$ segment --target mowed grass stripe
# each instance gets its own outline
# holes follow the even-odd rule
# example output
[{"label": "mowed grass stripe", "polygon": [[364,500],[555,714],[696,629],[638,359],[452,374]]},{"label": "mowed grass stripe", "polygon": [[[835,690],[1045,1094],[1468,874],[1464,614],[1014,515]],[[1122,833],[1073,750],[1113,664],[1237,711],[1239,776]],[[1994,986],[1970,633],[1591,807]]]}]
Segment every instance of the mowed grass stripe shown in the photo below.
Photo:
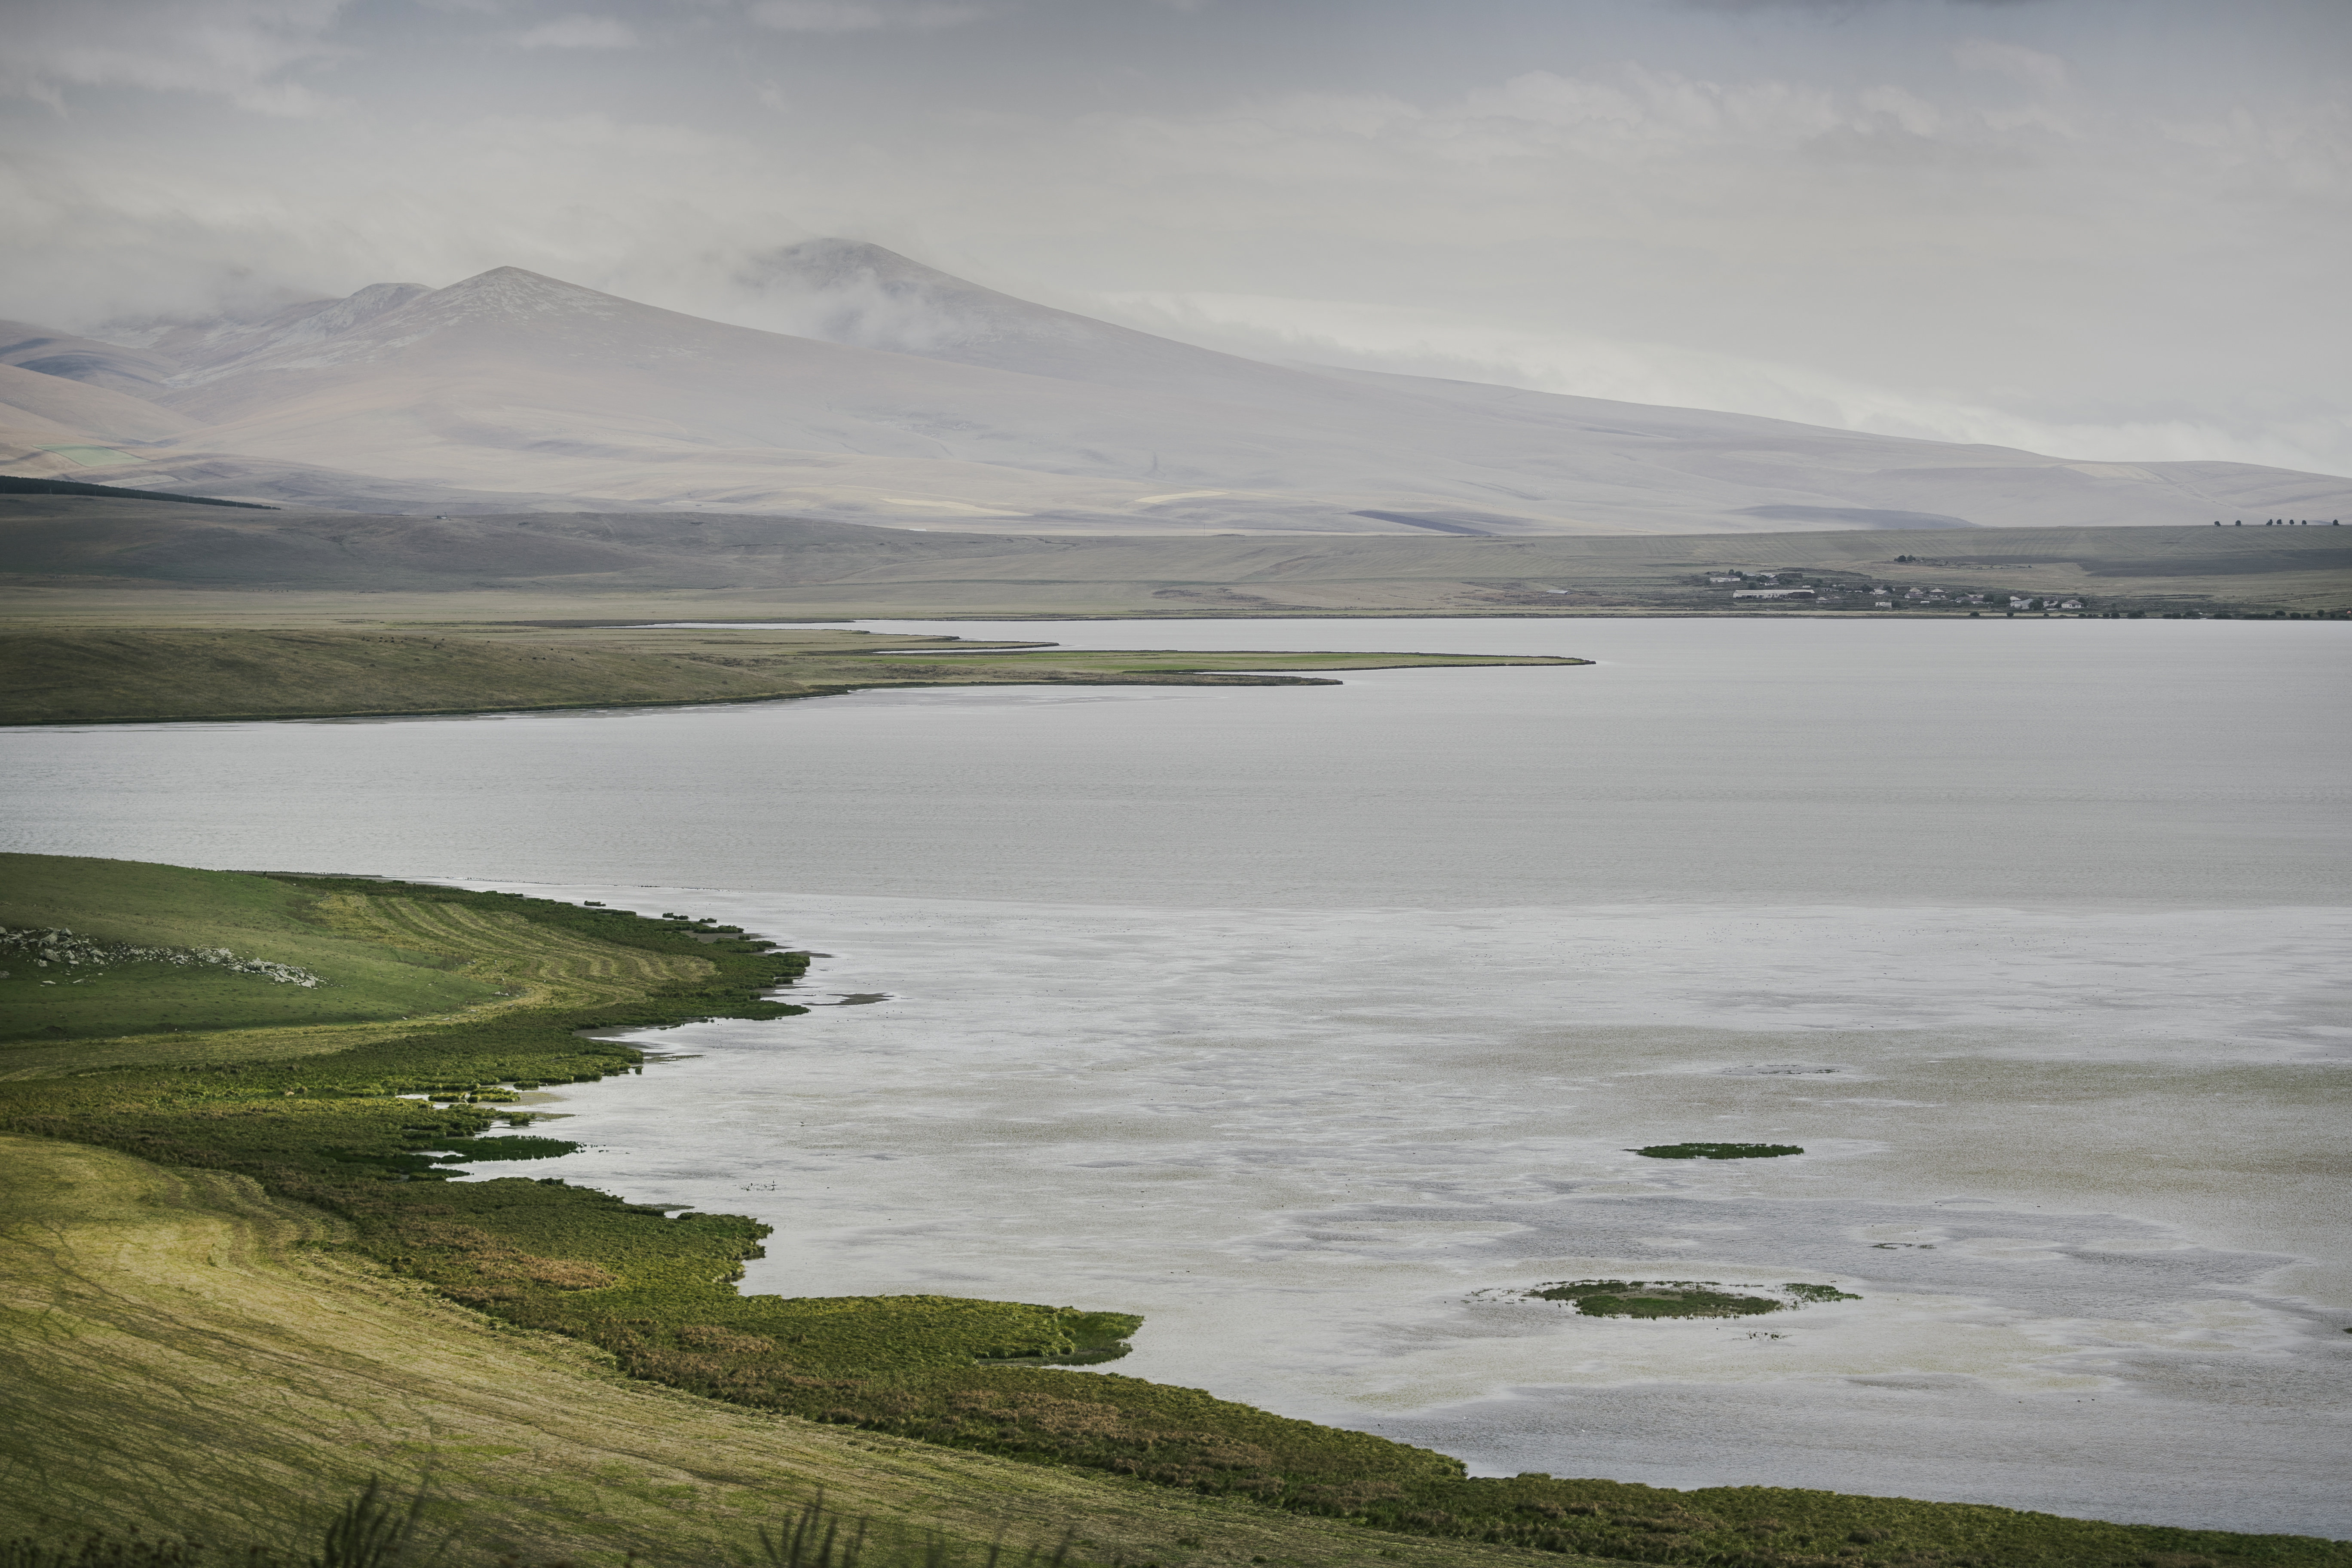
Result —
[{"label": "mowed grass stripe", "polygon": [[331,905],[360,904],[410,943],[429,943],[433,950],[495,963],[546,982],[604,981],[641,988],[673,980],[699,979],[714,971],[709,962],[689,956],[658,954],[608,943],[526,921],[520,915],[403,899],[364,899],[341,894],[329,901]]},{"label": "mowed grass stripe", "polygon": [[717,972],[707,959],[618,946],[533,922],[514,914],[407,899],[337,894],[321,900],[321,912],[339,931],[389,945],[464,959],[465,972],[475,978],[517,986],[518,994],[468,1010],[466,1017],[523,1007],[593,1005],[640,997],[667,984],[699,982]]}]

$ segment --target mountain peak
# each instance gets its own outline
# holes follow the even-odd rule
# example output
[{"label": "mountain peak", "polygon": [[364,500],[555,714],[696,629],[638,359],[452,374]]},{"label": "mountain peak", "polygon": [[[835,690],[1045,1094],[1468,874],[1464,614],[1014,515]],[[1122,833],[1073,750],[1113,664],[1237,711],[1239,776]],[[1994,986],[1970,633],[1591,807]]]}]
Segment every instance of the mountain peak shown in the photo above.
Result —
[{"label": "mountain peak", "polygon": [[438,316],[455,314],[460,317],[530,316],[555,314],[610,315],[632,307],[630,302],[587,288],[508,265],[493,268],[422,296],[416,302]]},{"label": "mountain peak", "polygon": [[787,331],[843,344],[1013,368],[1003,361],[1003,349],[1011,342],[1038,339],[1066,340],[1082,319],[975,285],[868,242],[826,237],[753,256],[739,279],[787,312]]},{"label": "mountain peak", "polygon": [[780,330],[839,343],[1028,374],[1160,391],[1231,396],[1238,387],[1275,381],[1296,384],[1296,373],[1181,342],[999,292],[922,264],[871,242],[825,237],[754,256],[738,279],[764,295],[784,318]]},{"label": "mountain peak", "polygon": [[870,242],[837,237],[822,237],[771,251],[754,260],[755,272],[764,280],[793,279],[814,288],[835,289],[866,284],[892,293],[923,289],[980,297],[992,292]]},{"label": "mountain peak", "polygon": [[370,285],[347,297],[301,302],[257,321],[220,321],[187,324],[157,340],[156,353],[179,363],[172,385],[192,387],[241,376],[257,370],[295,371],[380,358],[424,337],[460,328],[551,317],[607,317],[632,307],[621,300],[517,268],[503,266],[438,289],[419,284],[389,282]]}]

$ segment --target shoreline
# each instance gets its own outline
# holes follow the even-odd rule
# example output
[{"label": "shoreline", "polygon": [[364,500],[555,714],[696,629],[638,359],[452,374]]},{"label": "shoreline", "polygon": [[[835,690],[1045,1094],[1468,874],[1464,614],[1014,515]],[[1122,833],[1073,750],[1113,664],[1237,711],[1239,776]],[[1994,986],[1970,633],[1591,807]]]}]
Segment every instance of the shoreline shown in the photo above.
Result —
[{"label": "shoreline", "polygon": [[[634,1159],[625,1159],[619,1167],[606,1162],[600,1163],[600,1174],[592,1180],[656,1180],[656,1190],[670,1193],[677,1201],[702,1201],[709,1206],[722,1206],[730,1194],[730,1184],[740,1180],[765,1180],[786,1168],[801,1168],[797,1166],[778,1166],[774,1163],[739,1163],[734,1158],[727,1162],[727,1174],[723,1178],[696,1166],[696,1180],[709,1184],[674,1184],[665,1178],[678,1170],[674,1162],[680,1150],[667,1142],[639,1142],[646,1134],[646,1113],[656,1119],[671,1114],[686,1102],[698,1102],[714,1095],[725,1100],[735,1100],[746,1081],[740,1074],[761,1071],[751,1056],[741,1056],[736,1068],[724,1068],[727,1059],[746,1048],[746,1039],[737,1036],[731,1049],[709,1043],[690,1052],[719,1065],[719,1077],[694,1077],[692,1090],[670,1090],[652,1111],[632,1114],[621,1109],[621,1103],[598,1095],[605,1112],[590,1112],[606,1118],[619,1109],[626,1121],[617,1126],[600,1121],[605,1131],[592,1135],[600,1143],[608,1139],[638,1155]],[[1267,1398],[1267,1387],[1262,1383],[1234,1383],[1201,1367],[1196,1355],[1192,1366],[1181,1366],[1155,1357],[1150,1371],[1139,1371],[1136,1374],[1173,1383],[1204,1383],[1226,1398],[1258,1404],[1258,1408],[1269,1408],[1334,1425],[1341,1429],[1362,1429],[1362,1422],[1342,1413],[1332,1413],[1324,1407],[1320,1412],[1311,1400],[1304,1405]],[[1465,1449],[1449,1443],[1441,1433],[1445,1422],[1398,1422],[1394,1420],[1377,1420],[1370,1425],[1372,1430],[1411,1444],[1419,1444],[1463,1458],[1477,1453],[1483,1474],[1491,1477],[1510,1472],[1510,1464],[1497,1471],[1486,1465],[1492,1458],[1481,1446]],[[818,1175],[816,1165],[807,1169],[805,1178],[788,1178],[788,1187],[806,1187],[809,1194],[803,1204],[816,1204],[816,1210],[800,1216],[800,1224],[788,1226],[783,1215],[793,1211],[762,1211],[762,1216],[780,1224],[788,1236],[807,1239],[814,1234],[809,1227],[821,1224],[819,1214],[824,1204],[815,1194],[819,1184],[837,1185],[841,1166],[824,1166],[829,1175]],[[878,1268],[853,1268],[845,1275],[836,1268],[826,1268],[820,1289],[877,1289],[882,1279],[889,1276],[889,1263],[899,1259],[896,1250],[887,1250],[877,1259]],[[757,920],[784,920],[783,929],[793,929],[805,936],[814,914],[804,910],[800,912],[781,912],[775,908],[766,908],[762,905],[732,905],[726,920],[740,920],[749,925]],[[1974,1500],[1978,1502],[2002,1498],[2000,1491],[1976,1488],[1971,1490],[1917,1490],[1912,1488],[1887,1488],[1884,1491],[1872,1487],[1875,1494],[1889,1498],[1939,1498],[1943,1500]],[[895,1225],[922,1225],[925,1216],[919,1205],[913,1212],[906,1209],[906,1183],[901,1183],[891,1194],[891,1205],[882,1210],[882,1216],[856,1221],[891,1227]],[[600,898],[652,898],[653,892],[632,884],[604,884],[589,879],[575,884],[567,884],[567,896],[596,896]],[[1661,1479],[1656,1472],[1658,1454],[1644,1455],[1644,1464],[1637,1472],[1643,1481],[1658,1488],[1707,1488],[1711,1481],[1685,1481],[1682,1479]],[[2055,1507],[2055,1511],[2083,1519],[2130,1519],[2134,1512],[2101,1510],[2095,1502],[2079,1507]],[[960,1278],[974,1281],[961,1289],[980,1289],[985,1293],[1004,1293],[1008,1287],[1002,1277],[987,1277],[983,1274],[960,1274]],[[929,1218],[930,1224],[955,1229],[967,1220],[967,1206],[955,1206],[951,1205]],[[1123,1304],[1152,1315],[1172,1309],[1166,1300],[1158,1300],[1148,1296]],[[879,972],[869,963],[865,971],[850,980],[842,980],[845,986],[858,983],[875,983],[878,975],[889,974],[889,963],[883,963]],[[1794,1481],[1776,1481],[1776,1486],[1804,1488],[1811,1486],[1833,1486],[1841,1494],[1852,1489],[1831,1481],[1818,1481],[1814,1479],[1794,1479]],[[1544,1455],[1532,1445],[1522,1450],[1524,1465],[1547,1465],[1558,1455]],[[826,1114],[825,1108],[831,1103],[824,1097],[809,1101],[807,1112],[814,1127]],[[1069,1282],[1086,1276],[1084,1271],[1059,1278],[1062,1282],[1050,1287],[1060,1293],[1076,1293],[1086,1288]],[[1592,1459],[1592,1469],[1584,1469],[1580,1461],[1571,1474],[1614,1474],[1596,1455]],[[706,1147],[709,1150],[730,1150],[730,1154],[741,1154],[727,1138],[719,1138],[713,1142],[700,1142],[695,1147]],[[1699,1469],[1711,1469],[1717,1474],[1740,1474],[1739,1465],[1712,1465]],[[1052,1205],[1060,1201],[1050,1187],[1041,1187],[1039,1199]],[[1684,1401],[1682,1407],[1691,1418],[1706,1405]],[[2011,1507],[2032,1507],[2036,1510],[2051,1510],[2053,1504],[2038,1500],[2025,1504],[2011,1504]],[[929,982],[935,1003],[939,993],[939,975],[931,975]],[[2236,1523],[2243,1531],[2261,1531],[2263,1523]],[[2312,1528],[2309,1523],[2287,1523],[2269,1528]],[[1805,1271],[1795,1262],[1790,1262],[1789,1267],[1796,1275]],[[1627,1394],[1629,1390],[1612,1384],[1617,1394]],[[1466,1427],[1457,1435],[1467,1439],[1474,1436]],[[853,1150],[844,1156],[854,1163],[857,1150]],[[1171,1262],[1192,1262],[1192,1258],[1171,1258]],[[2017,1210],[2025,1213],[2031,1205],[2021,1201]],[[992,1006],[1000,1006],[1002,996],[992,996]],[[785,1114],[785,1126],[791,1126],[793,1114]],[[762,1119],[763,1112],[755,1112],[751,1119]],[[1760,1269],[1773,1268],[1770,1262],[1764,1262]],[[766,1289],[780,1289],[772,1280]],[[874,1147],[887,1147],[886,1140]],[[947,1268],[956,1268],[951,1257]],[[1559,1469],[1559,1465],[1552,1461],[1552,1469]],[[1115,1272],[1103,1275],[1103,1279],[1110,1279]],[[1755,1279],[1765,1276],[1759,1272],[1755,1272]],[[630,1131],[629,1123],[635,1123],[635,1131]],[[1740,1274],[1740,1279],[1748,1279],[1751,1274]],[[795,1092],[792,1102],[800,1102]],[[1821,1268],[1821,1265],[1806,1265],[1806,1268]],[[1173,936],[1171,941],[1181,941],[1181,936]],[[1499,1391],[1495,1399],[1504,1399]],[[922,1032],[917,1025],[915,1036]],[[1780,1274],[1773,1274],[1772,1279],[1780,1279]],[[840,941],[853,941],[843,935]],[[1600,1388],[1591,1390],[1600,1395]],[[653,1090],[650,1083],[646,1090]]]}]

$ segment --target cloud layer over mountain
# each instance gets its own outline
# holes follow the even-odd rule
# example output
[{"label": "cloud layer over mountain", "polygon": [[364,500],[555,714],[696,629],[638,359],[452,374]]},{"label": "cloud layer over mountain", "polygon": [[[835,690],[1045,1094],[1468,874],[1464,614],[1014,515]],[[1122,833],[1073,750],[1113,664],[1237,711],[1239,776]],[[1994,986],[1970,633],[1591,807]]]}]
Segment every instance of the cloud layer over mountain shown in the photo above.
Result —
[{"label": "cloud layer over mountain", "polygon": [[2352,11],[2336,0],[2054,0],[1761,5],[1692,0],[127,0],[102,7],[36,0],[13,11],[0,109],[7,132],[0,313],[78,329],[138,314],[201,315],[345,294],[389,278],[440,286],[506,264],[738,324],[798,331],[793,306],[760,287],[760,258],[820,234],[868,237],[1014,294],[1234,351],[2124,460],[2224,458],[2352,473],[2352,405],[2340,382],[2347,334],[2335,276],[2352,244]]}]

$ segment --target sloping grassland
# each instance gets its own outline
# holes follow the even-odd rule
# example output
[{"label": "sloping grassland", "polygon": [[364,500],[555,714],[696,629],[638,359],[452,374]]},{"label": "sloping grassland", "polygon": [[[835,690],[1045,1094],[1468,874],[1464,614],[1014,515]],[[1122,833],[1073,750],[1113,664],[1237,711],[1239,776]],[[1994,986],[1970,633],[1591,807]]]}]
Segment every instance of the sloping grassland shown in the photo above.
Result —
[{"label": "sloping grassland", "polygon": [[11,1418],[0,1431],[0,1532],[52,1536],[97,1527],[288,1549],[370,1474],[428,1485],[432,1534],[457,1531],[456,1563],[487,1563],[511,1553],[531,1562],[716,1563],[756,1556],[755,1533],[821,1489],[838,1510],[887,1531],[943,1530],[971,1562],[1000,1529],[1020,1546],[1079,1530],[1082,1557],[1220,1566],[1263,1557],[1311,1568],[1367,1562],[1379,1545],[1405,1568],[1559,1560],[1445,1541],[1368,1542],[1362,1530],[1186,1493],[773,1415],[634,1379],[586,1342],[515,1328],[372,1262],[352,1248],[350,1224],[227,1173],[158,1165],[110,1150],[25,1136],[0,1139],[0,1379],[10,1390]]}]

